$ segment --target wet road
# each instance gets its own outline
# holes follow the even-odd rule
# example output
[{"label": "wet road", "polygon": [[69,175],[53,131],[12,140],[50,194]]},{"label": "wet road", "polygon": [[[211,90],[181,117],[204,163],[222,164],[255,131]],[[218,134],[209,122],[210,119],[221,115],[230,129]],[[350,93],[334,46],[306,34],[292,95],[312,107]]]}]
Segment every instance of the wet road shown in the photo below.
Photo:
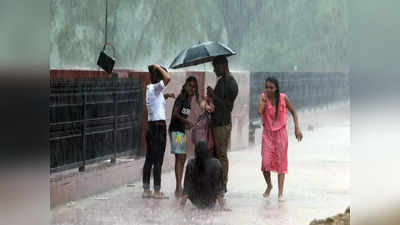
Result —
[{"label": "wet road", "polygon": [[[164,173],[162,179],[162,190],[171,198],[167,200],[141,199],[141,182],[126,186],[82,200],[58,207],[52,210],[52,224],[63,225],[71,224],[78,225],[110,225],[161,224],[165,225],[174,224],[221,224],[268,224],[293,225],[308,224],[315,218],[324,218],[344,211],[346,207],[350,205],[350,123],[348,109],[342,109],[337,112],[315,112],[303,115],[303,121],[308,120],[308,124],[320,124],[311,129],[303,129],[304,140],[299,144],[292,134],[289,138],[289,172],[286,177],[285,184],[285,202],[278,202],[277,193],[277,175],[272,173],[273,188],[270,199],[262,198],[266,185],[260,170],[261,164],[260,145],[240,151],[231,152],[229,156],[230,164],[228,191],[226,198],[227,206],[233,210],[229,212],[214,210],[198,210],[188,202],[183,212],[178,209],[178,202],[173,195],[175,180],[173,172]],[[289,134],[293,132],[289,129]]]}]

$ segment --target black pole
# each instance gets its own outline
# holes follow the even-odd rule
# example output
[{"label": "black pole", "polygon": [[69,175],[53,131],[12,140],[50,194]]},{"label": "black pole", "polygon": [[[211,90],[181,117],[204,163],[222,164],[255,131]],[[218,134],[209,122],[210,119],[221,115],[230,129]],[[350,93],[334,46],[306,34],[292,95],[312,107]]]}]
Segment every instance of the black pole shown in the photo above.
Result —
[{"label": "black pole", "polygon": [[81,134],[81,150],[82,164],[79,168],[79,172],[83,172],[85,169],[86,150],[86,95],[85,91],[87,90],[84,90],[83,95],[82,111]]},{"label": "black pole", "polygon": [[254,126],[253,126],[251,121],[250,120],[249,133],[249,145],[254,145],[255,143],[255,130]]},{"label": "black pole", "polygon": [[117,110],[117,96],[116,89],[118,78],[113,78],[112,80],[114,88],[113,95],[113,116],[114,114],[113,121],[113,156],[111,159],[111,163],[116,163],[117,153],[117,117],[118,119]]},{"label": "black pole", "polygon": [[106,0],[106,10],[105,25],[105,38],[103,50],[104,51],[106,47],[107,43],[107,30],[108,14],[108,0]]}]

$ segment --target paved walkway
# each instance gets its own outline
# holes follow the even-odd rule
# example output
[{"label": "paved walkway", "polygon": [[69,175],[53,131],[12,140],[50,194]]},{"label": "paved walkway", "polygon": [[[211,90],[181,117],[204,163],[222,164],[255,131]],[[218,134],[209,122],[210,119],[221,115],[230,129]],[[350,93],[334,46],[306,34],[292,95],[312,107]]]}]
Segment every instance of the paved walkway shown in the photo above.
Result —
[{"label": "paved walkway", "polygon": [[[314,120],[317,125],[312,127],[308,126],[303,129],[304,140],[299,144],[292,134],[289,138],[289,171],[285,183],[285,193],[286,201],[282,203],[278,202],[277,195],[277,174],[272,175],[274,188],[269,199],[262,198],[262,194],[266,187],[260,168],[261,160],[259,145],[240,151],[230,153],[230,176],[226,198],[227,206],[233,210],[229,212],[211,210],[197,210],[189,201],[184,211],[178,210],[178,202],[173,195],[175,180],[173,172],[164,173],[162,179],[162,188],[171,198],[167,200],[141,199],[141,182],[133,183],[93,197],[64,205],[52,210],[52,224],[65,225],[69,224],[80,225],[126,225],[149,224],[175,225],[180,224],[231,224],[235,225],[248,224],[295,225],[308,224],[315,218],[324,218],[343,212],[350,204],[350,120],[348,107],[342,107],[328,112],[320,111],[305,113],[302,118],[309,124]],[[290,129],[288,133],[294,133]]]}]

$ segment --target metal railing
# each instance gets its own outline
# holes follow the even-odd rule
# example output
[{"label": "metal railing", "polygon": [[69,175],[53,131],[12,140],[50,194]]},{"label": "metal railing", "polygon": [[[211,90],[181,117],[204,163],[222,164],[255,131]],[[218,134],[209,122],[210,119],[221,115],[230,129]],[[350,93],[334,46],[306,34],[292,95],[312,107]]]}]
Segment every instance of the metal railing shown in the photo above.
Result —
[{"label": "metal railing", "polygon": [[83,171],[86,165],[100,161],[111,159],[111,162],[115,162],[118,157],[126,155],[138,155],[140,150],[142,117],[142,97],[141,80],[134,78],[113,79],[109,78],[87,78],[83,79],[54,79],[50,81],[49,118],[50,170],[51,173],[79,167],[79,171]]}]

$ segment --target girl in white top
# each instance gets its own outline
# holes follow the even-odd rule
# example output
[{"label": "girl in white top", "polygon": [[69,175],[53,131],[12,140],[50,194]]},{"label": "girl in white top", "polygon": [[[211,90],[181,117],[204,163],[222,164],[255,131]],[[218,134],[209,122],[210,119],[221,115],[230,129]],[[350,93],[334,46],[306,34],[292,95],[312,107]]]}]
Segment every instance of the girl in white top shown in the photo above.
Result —
[{"label": "girl in white top", "polygon": [[[148,128],[146,132],[146,138],[147,148],[145,161],[143,169],[143,197],[146,198],[152,197],[158,199],[162,199],[169,198],[160,191],[161,187],[161,172],[166,144],[166,119],[165,100],[170,97],[175,98],[174,93],[164,94],[163,92],[171,79],[166,69],[156,64],[152,64],[148,68],[150,75],[151,84],[147,85],[146,94],[146,105],[148,113]],[[154,184],[154,195],[150,190],[150,178],[152,167],[153,168]]]}]

